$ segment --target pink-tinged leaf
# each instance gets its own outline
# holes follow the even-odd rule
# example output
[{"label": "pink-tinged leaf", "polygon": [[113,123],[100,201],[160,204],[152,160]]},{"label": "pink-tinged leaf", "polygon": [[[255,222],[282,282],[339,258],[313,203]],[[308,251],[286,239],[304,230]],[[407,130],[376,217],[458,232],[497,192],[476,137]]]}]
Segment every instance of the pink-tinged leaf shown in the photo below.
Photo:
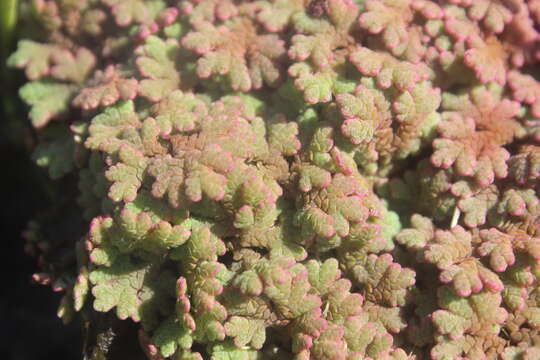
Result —
[{"label": "pink-tinged leaf", "polygon": [[[506,319],[508,315],[507,311],[501,306],[502,298],[500,293],[493,293],[488,291],[484,291],[467,297],[461,297],[454,292],[447,286],[439,287],[438,294],[438,301],[441,309],[436,311],[432,315],[432,319],[439,334],[448,335],[450,339],[462,339],[462,336],[470,332],[474,333],[475,329],[485,329],[485,331],[493,331],[493,326],[501,325]],[[467,348],[457,351],[458,355]],[[438,359],[444,359],[444,357],[435,357]]]},{"label": "pink-tinged leaf", "polygon": [[10,56],[7,61],[8,66],[20,68],[24,68],[26,76],[31,80],[36,80],[42,77],[50,74],[53,55],[62,49],[56,45],[46,44],[42,44],[29,40],[19,40],[17,51]]},{"label": "pink-tinged leaf", "polygon": [[138,83],[136,79],[132,78],[124,78],[113,65],[109,65],[104,71],[98,70],[95,74],[93,78],[88,81],[86,85],[73,100],[72,104],[85,110],[94,109],[98,107],[105,107],[113,104],[120,100],[130,100],[134,99],[138,91]]},{"label": "pink-tinged leaf", "polygon": [[158,16],[156,21],[161,27],[165,27],[170,25],[174,23],[177,18],[179,14],[179,12],[178,8],[174,7],[168,7],[160,12]]},{"label": "pink-tinged leaf", "polygon": [[306,63],[301,62],[293,64],[289,69],[288,72],[290,76],[297,78],[294,83],[296,88],[303,92],[305,101],[311,104],[316,104],[322,102],[328,102],[332,99],[332,95],[334,90],[335,80],[337,75],[328,66],[320,71],[316,71]]},{"label": "pink-tinged leaf", "polygon": [[[328,0],[318,4],[316,1],[310,3],[306,13],[299,13],[293,17],[294,24],[297,34],[293,36],[291,46],[288,52],[290,58],[300,61],[305,61],[316,69],[319,70],[328,66],[334,66],[333,62],[342,57],[337,50],[348,46],[353,43],[350,33],[356,20],[359,9],[352,1],[346,0]],[[310,9],[319,7],[322,10],[314,10],[319,13],[322,11],[326,13],[325,17],[310,16]]]},{"label": "pink-tinged leaf", "polygon": [[100,0],[104,3],[110,7],[115,18],[116,22],[119,26],[125,26],[129,25],[134,22],[139,23],[144,23],[150,20],[150,15],[149,10],[146,6],[143,0]]},{"label": "pink-tinged leaf", "polygon": [[386,254],[379,256],[372,254],[366,259],[365,264],[355,266],[353,269],[354,276],[356,281],[366,287],[364,294],[365,299],[374,303],[391,307],[402,306],[405,304],[405,300],[407,293],[407,289],[415,284],[415,272],[410,269],[400,267],[402,266],[395,262],[390,254]]},{"label": "pink-tinged leaf", "polygon": [[504,349],[504,351],[501,355],[501,359],[506,360],[522,359],[527,360],[533,360],[540,357],[540,348],[536,346],[533,347],[529,346],[509,346]]},{"label": "pink-tinged leaf", "polygon": [[493,292],[500,292],[504,288],[503,284],[497,275],[490,270],[486,268],[476,259],[471,258],[458,264],[452,265],[443,271],[441,273],[439,279],[444,283],[450,283],[451,281],[454,291],[460,296],[468,296],[472,293],[477,293],[483,289],[487,289]]},{"label": "pink-tinged leaf", "polygon": [[477,40],[478,34],[480,32],[478,24],[467,17],[465,12],[462,8],[454,7],[453,8],[445,10],[445,18],[444,23],[445,29],[448,33],[453,38],[459,42],[463,42],[467,40],[473,39]]},{"label": "pink-tinged leaf", "polygon": [[321,336],[314,341],[313,346],[310,350],[310,356],[314,358],[342,360],[346,360],[346,354],[343,350],[346,345],[344,338],[344,328],[335,324],[330,324],[329,327],[322,332]]},{"label": "pink-tinged leaf", "polygon": [[161,135],[168,135],[173,131],[193,131],[196,127],[208,113],[205,103],[194,95],[189,93],[185,94],[179,90],[175,90],[169,94],[155,105],[152,109],[155,118],[161,130]]},{"label": "pink-tinged leaf", "polygon": [[85,267],[80,267],[80,271],[78,276],[74,285],[73,292],[74,308],[76,311],[80,311],[84,305],[88,294],[90,286],[89,281],[89,276],[88,272],[87,267],[83,266]]},{"label": "pink-tinged leaf", "polygon": [[437,139],[433,142],[434,150],[431,160],[434,166],[444,168],[448,168],[455,164],[456,169],[460,175],[467,176],[471,176],[476,165],[475,155],[472,148],[466,142],[454,141],[452,139],[467,139],[475,130],[474,122],[471,118],[453,117],[448,120],[439,124],[439,131],[442,132],[445,138]]},{"label": "pink-tinged leaf", "polygon": [[[400,333],[407,325],[403,317],[403,313],[400,307],[390,307],[382,306],[368,302],[364,303],[364,308],[369,314],[370,319],[378,328],[384,327],[387,332],[394,333]],[[392,336],[388,333],[382,333],[382,338],[380,338],[375,342],[374,347],[383,345],[383,348],[389,348],[392,342]],[[383,344],[379,343],[383,340]],[[377,352],[373,352],[374,356]]]},{"label": "pink-tinged leaf", "polygon": [[402,123],[416,123],[425,121],[424,118],[433,114],[439,107],[441,103],[441,92],[439,88],[434,87],[428,82],[422,82],[413,87],[412,89],[401,94],[393,104],[393,108],[397,115],[398,121]]},{"label": "pink-tinged leaf", "polygon": [[516,70],[514,70],[509,72],[508,77],[509,86],[513,91],[513,95],[514,99],[520,102],[531,105],[533,116],[540,117],[540,83],[536,79],[529,75],[523,74]]},{"label": "pink-tinged leaf", "polygon": [[267,261],[257,265],[257,271],[262,280],[265,285],[264,294],[277,304],[285,309],[296,318],[304,314],[308,314],[312,311],[320,311],[320,307],[322,303],[321,298],[311,292],[311,286],[308,279],[308,271],[303,266],[291,267],[294,263],[291,259],[277,256]]},{"label": "pink-tinged leaf", "polygon": [[371,211],[366,198],[366,190],[361,182],[357,180],[354,176],[347,176],[340,173],[334,176],[330,185],[324,188],[314,188],[309,192],[302,195],[305,199],[301,209],[297,213],[295,222],[302,227],[302,238],[309,243],[312,242],[314,237],[318,237],[318,246],[333,248],[339,246],[340,238],[348,235],[353,224],[365,221]]},{"label": "pink-tinged leaf", "polygon": [[331,182],[331,174],[327,171],[315,166],[309,165],[305,166],[302,166],[300,170],[299,187],[301,191],[306,192],[310,191],[313,187],[322,188],[327,187]]},{"label": "pink-tinged leaf", "polygon": [[408,40],[408,27],[413,18],[414,12],[410,5],[410,0],[383,0],[381,1],[369,0],[365,2],[365,11],[359,16],[359,23],[362,28],[367,30],[373,34],[378,34],[382,32],[382,37],[387,48],[391,50],[400,44]]},{"label": "pink-tinged leaf", "polygon": [[526,306],[528,296],[528,292],[526,288],[514,283],[505,282],[505,287],[502,293],[503,299],[505,304],[512,310],[516,312],[521,312]]},{"label": "pink-tinged leaf", "polygon": [[442,8],[438,4],[433,2],[429,0],[413,0],[411,3],[412,8],[419,12],[427,19],[433,20],[434,19],[440,19],[444,16],[444,12]]},{"label": "pink-tinged leaf", "polygon": [[524,217],[528,214],[533,214],[538,207],[539,201],[533,189],[508,189],[503,194],[502,198],[501,198],[497,207],[497,213],[502,214],[507,213],[513,216]]},{"label": "pink-tinged leaf", "polygon": [[185,185],[185,193],[190,200],[194,202],[200,201],[203,195],[207,196],[209,199],[217,201],[222,199],[225,194],[225,187],[227,184],[227,179],[225,175],[233,168],[233,160],[231,154],[223,149],[217,144],[207,146],[200,154],[195,153],[195,157],[188,164],[188,169],[186,170]]},{"label": "pink-tinged leaf", "polygon": [[[155,360],[164,360],[164,359],[161,355],[168,357],[172,356],[177,350],[182,353],[187,349],[191,348],[193,341],[193,337],[189,328],[187,328],[173,315],[162,322],[158,328],[154,330],[152,338],[153,347],[157,347],[155,350],[160,357],[156,356]],[[150,359],[154,360],[151,356]]]},{"label": "pink-tinged leaf", "polygon": [[288,53],[289,57],[297,61],[303,61],[309,58],[317,67],[322,68],[328,65],[330,60],[332,57],[332,46],[331,39],[323,34],[312,35],[308,36],[301,34],[297,34],[292,39],[292,43]]},{"label": "pink-tinged leaf", "polygon": [[333,219],[328,215],[321,210],[313,207],[311,208],[305,209],[302,215],[302,222],[304,226],[308,226],[312,228],[314,233],[325,238],[331,237],[335,232],[333,225]]},{"label": "pink-tinged leaf", "polygon": [[51,69],[51,76],[60,80],[69,81],[78,84],[82,84],[90,74],[96,63],[96,59],[93,53],[88,50],[88,49],[81,47],[73,54],[73,53],[67,50],[61,50],[52,54],[54,65]]},{"label": "pink-tinged leaf", "polygon": [[[517,258],[519,259],[520,254],[526,254],[536,261],[540,258],[540,239],[529,234],[518,228],[510,227],[506,232],[502,232],[493,228],[488,230],[482,230],[480,234],[483,241],[482,245],[478,249],[481,256],[490,256],[490,263],[495,271],[504,272],[508,266],[513,266]],[[523,264],[517,263],[515,265],[528,267],[527,263]],[[525,284],[530,283],[532,279],[524,281]],[[519,271],[510,271],[515,275]],[[531,278],[527,275],[522,278]]]},{"label": "pink-tinged leaf", "polygon": [[255,270],[248,270],[236,276],[233,281],[233,286],[239,290],[242,294],[250,296],[259,296],[262,292],[264,288],[262,281],[258,275]]},{"label": "pink-tinged leaf", "polygon": [[514,179],[519,185],[525,184],[528,182],[533,182],[540,178],[540,147],[533,145],[526,145],[521,147],[518,153],[512,156],[508,162],[510,177]]},{"label": "pink-tinged leaf", "polygon": [[373,126],[367,122],[361,121],[358,119],[346,119],[341,127],[341,130],[344,136],[350,139],[351,143],[356,145],[364,142],[368,142],[372,139],[374,132]]},{"label": "pink-tinged leaf", "polygon": [[491,0],[476,0],[470,2],[470,6],[468,9],[468,14],[471,19],[478,21],[482,20],[483,25],[491,32],[496,33],[501,33],[504,29],[506,24],[511,23],[514,13],[518,12],[516,7],[522,6],[518,1],[512,1],[502,2]]},{"label": "pink-tinged leaf", "polygon": [[350,54],[349,59],[354,66],[364,75],[375,77],[378,85],[385,90],[393,85],[402,90],[411,90],[415,84],[421,81],[428,79],[430,75],[428,70],[425,65],[412,63],[404,61],[400,61],[388,54],[381,52],[376,52],[364,47],[359,47]]},{"label": "pink-tinged leaf", "polygon": [[169,151],[168,144],[160,138],[161,129],[158,125],[154,118],[148,117],[144,121],[139,133],[140,137],[140,140],[142,144],[143,152],[146,156],[152,156],[161,155]]},{"label": "pink-tinged leaf", "polygon": [[[384,352],[387,350],[389,334],[381,332],[378,325],[373,322],[369,322],[369,317],[364,315],[365,316],[352,316],[347,319],[344,325],[345,329],[345,337],[349,351],[352,352],[351,356],[360,356],[367,353],[377,356],[377,350]],[[365,359],[363,356],[361,358]]]},{"label": "pink-tinged leaf", "polygon": [[457,205],[464,214],[464,222],[467,227],[472,228],[482,225],[486,222],[487,213],[496,205],[498,198],[497,188],[492,185],[484,188],[469,197],[459,200]]},{"label": "pink-tinged leaf", "polygon": [[359,86],[355,91],[354,95],[350,94],[341,94],[336,96],[336,101],[342,114],[346,119],[341,128],[342,133],[354,144],[366,143],[371,141],[377,129],[387,122],[391,117],[390,104],[381,91],[374,89],[370,89]]},{"label": "pink-tinged leaf", "polygon": [[478,253],[482,256],[490,256],[490,265],[493,270],[497,272],[502,272],[506,270],[508,266],[512,266],[514,264],[515,260],[512,237],[493,228],[488,230],[481,230],[480,235],[483,241],[478,249]]},{"label": "pink-tinged leaf", "polygon": [[407,41],[398,45],[391,50],[394,55],[399,57],[404,60],[409,61],[415,64],[420,63],[425,57],[427,53],[427,47],[424,42],[425,42],[425,36],[423,28],[419,26],[412,26],[409,30],[408,39]]},{"label": "pink-tinged leaf", "polygon": [[467,328],[471,327],[471,320],[451,313],[451,312],[443,310],[438,310],[433,313],[432,316],[433,321],[436,325],[437,328],[440,333],[448,334],[451,338],[455,339],[460,338]]},{"label": "pink-tinged leaf", "polygon": [[492,81],[496,82],[503,86],[506,82],[507,64],[507,54],[501,42],[496,37],[492,36],[483,41],[475,39],[474,41],[469,42],[470,49],[465,52],[464,59],[464,63],[475,71],[477,77],[481,83],[486,83]]},{"label": "pink-tinged leaf", "polygon": [[162,157],[157,157],[151,160],[148,169],[148,173],[156,179],[152,186],[152,193],[155,197],[162,198],[166,193],[170,204],[174,207],[179,207],[182,203],[181,187],[184,181],[184,160],[173,158],[169,155]]},{"label": "pink-tinged leaf", "polygon": [[191,24],[199,24],[204,21],[214,23],[227,20],[237,15],[240,11],[234,0],[208,0],[204,1],[196,0],[190,0],[181,4],[184,13],[189,14]]},{"label": "pink-tinged leaf", "polygon": [[467,93],[455,95],[446,93],[443,97],[443,107],[453,111],[443,112],[443,120],[438,125],[438,131],[442,136],[433,142],[435,150],[431,158],[433,164],[438,167],[448,168],[452,165],[458,174],[464,176],[473,176],[479,185],[487,186],[493,182],[495,178],[505,178],[507,174],[507,163],[510,153],[501,146],[509,143],[520,133],[520,125],[515,119],[519,110],[519,104],[501,97],[502,89],[492,83],[491,85],[474,87]]},{"label": "pink-tinged leaf", "polygon": [[441,118],[438,111],[441,101],[440,88],[434,88],[430,82],[424,81],[414,86],[413,89],[404,92],[397,97],[392,106],[397,120],[400,123],[395,132],[393,144],[398,148],[399,157],[405,157],[412,153],[418,152],[425,141],[431,139],[434,135],[436,127]]},{"label": "pink-tinged leaf", "polygon": [[443,270],[470,257],[472,254],[471,234],[460,226],[457,226],[448,231],[437,230],[435,233],[434,241],[428,245],[425,255],[426,261],[435,264],[439,269]]},{"label": "pink-tinged leaf", "polygon": [[247,91],[260,88],[265,84],[274,87],[281,83],[280,65],[281,59],[285,53],[284,42],[274,34],[260,35],[252,22],[247,19],[238,18],[222,26],[216,28],[212,23],[203,22],[196,25],[196,30],[189,33],[182,39],[182,45],[200,55],[197,65],[197,73],[200,78],[207,78],[213,75],[226,75],[233,90]]}]

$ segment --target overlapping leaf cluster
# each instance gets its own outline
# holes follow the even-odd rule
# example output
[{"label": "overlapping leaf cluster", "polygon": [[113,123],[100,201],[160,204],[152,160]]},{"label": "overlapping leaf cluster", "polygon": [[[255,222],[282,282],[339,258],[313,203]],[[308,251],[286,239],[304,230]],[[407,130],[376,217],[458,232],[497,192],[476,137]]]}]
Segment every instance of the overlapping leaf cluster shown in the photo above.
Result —
[{"label": "overlapping leaf cluster", "polygon": [[309,360],[403,359],[535,359],[540,350],[540,73],[540,5],[537,1],[403,0],[180,0],[42,0],[24,3],[30,37],[20,41],[8,64],[23,69],[30,81],[19,90],[40,141],[33,154],[38,165],[47,167],[51,178],[75,185],[80,212],[63,218],[61,212],[49,227],[74,226],[73,217],[78,215],[83,234],[63,242],[48,239],[44,224],[32,223],[26,234],[28,252],[38,255],[45,270],[34,278],[66,293],[59,313],[66,319],[79,310],[89,319],[104,311],[137,324],[142,349],[150,359],[286,359]]}]

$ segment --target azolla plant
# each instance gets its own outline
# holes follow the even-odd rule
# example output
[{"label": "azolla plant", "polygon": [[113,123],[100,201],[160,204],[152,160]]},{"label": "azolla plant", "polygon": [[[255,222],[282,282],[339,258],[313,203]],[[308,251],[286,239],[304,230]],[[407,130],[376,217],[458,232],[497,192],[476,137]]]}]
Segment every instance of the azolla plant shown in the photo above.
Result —
[{"label": "azolla plant", "polygon": [[26,235],[28,251],[38,257],[44,270],[35,279],[65,293],[59,314],[67,320],[80,310],[87,328],[87,359],[112,359],[111,348],[120,336],[105,336],[113,324],[131,324],[137,331],[129,333],[149,359],[216,360],[504,359],[540,359],[540,207],[540,0],[252,0],[34,0],[21,4],[28,37],[20,41],[7,64],[24,70],[29,81],[20,90],[38,139],[33,155],[38,165],[46,167],[52,179],[66,185],[64,202],[77,201],[79,209],[63,206],[31,223]]}]

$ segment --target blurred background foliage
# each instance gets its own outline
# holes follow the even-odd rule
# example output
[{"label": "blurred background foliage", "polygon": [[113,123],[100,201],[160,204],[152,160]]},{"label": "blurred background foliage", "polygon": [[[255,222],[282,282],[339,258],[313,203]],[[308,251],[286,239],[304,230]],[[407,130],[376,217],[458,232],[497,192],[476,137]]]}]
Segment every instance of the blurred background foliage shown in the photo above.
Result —
[{"label": "blurred background foliage", "polygon": [[32,218],[49,215],[53,201],[66,195],[62,190],[65,184],[54,184],[50,182],[44,170],[37,167],[29,156],[35,142],[35,137],[26,114],[27,110],[18,97],[18,90],[24,79],[22,72],[6,68],[6,58],[14,49],[24,21],[17,17],[17,0],[0,0],[0,161],[2,168],[0,179],[2,194],[2,204],[0,208],[0,227],[2,238],[2,247],[0,253],[3,279],[0,296],[0,359],[12,360],[80,359],[82,344],[79,321],[74,321],[66,327],[55,315],[61,295],[51,292],[50,288],[31,283],[31,275],[39,270],[35,259],[25,254],[23,234]]}]

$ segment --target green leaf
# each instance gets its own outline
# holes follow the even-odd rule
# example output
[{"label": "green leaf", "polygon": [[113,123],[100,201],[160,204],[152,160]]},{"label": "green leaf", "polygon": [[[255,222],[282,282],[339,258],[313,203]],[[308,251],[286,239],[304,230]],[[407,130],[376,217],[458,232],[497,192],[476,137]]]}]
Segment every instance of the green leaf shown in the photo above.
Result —
[{"label": "green leaf", "polygon": [[51,179],[58,179],[72,171],[74,167],[75,147],[74,135],[68,128],[62,127],[52,127],[47,127],[45,136],[50,139],[42,141],[37,147],[32,155],[33,160],[37,163],[38,166],[47,167]]},{"label": "green leaf", "polygon": [[48,74],[49,74],[53,54],[61,49],[55,45],[47,44],[42,44],[29,40],[19,40],[17,51],[10,56],[7,61],[8,66],[20,68],[25,68],[26,77],[31,80],[36,80]]},{"label": "green leaf", "polygon": [[498,190],[495,186],[491,185],[471,196],[458,201],[458,207],[464,214],[464,222],[469,228],[474,228],[485,223],[488,212],[494,207],[496,206],[498,198]]},{"label": "green leaf", "polygon": [[404,306],[406,299],[407,289],[415,283],[415,272],[410,269],[402,267],[399,263],[393,262],[393,257],[389,254],[385,254],[378,256],[372,253],[367,259],[365,265],[358,265],[353,268],[354,275],[358,282],[362,284],[366,287],[365,295],[366,299],[378,304],[382,304],[389,307]]},{"label": "green leaf", "polygon": [[100,150],[111,154],[117,152],[119,148],[122,144],[131,144],[133,138],[138,138],[138,134],[137,130],[142,125],[137,115],[134,110],[134,105],[132,101],[124,101],[108,107],[100,114],[93,118],[89,127],[89,136],[85,142],[85,146],[93,150]]},{"label": "green leaf", "polygon": [[234,344],[239,348],[246,347],[244,346],[249,345],[255,349],[261,349],[265,341],[266,337],[265,330],[266,328],[264,319],[252,319],[236,316],[232,316],[225,325],[226,334],[234,339]]},{"label": "green leaf", "polygon": [[422,249],[433,239],[434,235],[435,228],[433,224],[431,219],[422,216],[418,214],[414,214],[411,218],[411,222],[412,228],[404,229],[396,235],[396,240],[401,244],[405,246],[409,249],[417,251]]},{"label": "green leaf", "polygon": [[148,161],[141,152],[128,145],[121,145],[119,149],[119,158],[120,162],[108,169],[105,174],[108,180],[113,183],[109,190],[109,197],[116,202],[122,201],[127,202],[131,202],[136,198],[138,189],[141,185]]},{"label": "green leaf", "polygon": [[[167,279],[164,277],[160,277],[157,267],[142,263],[140,264],[134,264],[125,256],[119,258],[110,268],[99,267],[91,271],[89,278],[91,283],[93,284],[92,293],[95,299],[93,306],[96,311],[107,312],[114,308],[119,319],[123,320],[129,318],[136,322],[142,321],[145,322],[152,321],[153,313],[159,310],[159,304],[163,303],[163,294],[157,292],[161,284],[165,286]],[[174,283],[169,285],[174,287]]]},{"label": "green leaf", "polygon": [[149,12],[143,0],[102,0],[102,2],[111,7],[112,12],[115,18],[116,22],[119,26],[126,26],[134,22],[140,23],[144,23],[149,20]]},{"label": "green leaf", "polygon": [[80,47],[74,54],[67,50],[63,50],[53,53],[53,57],[55,64],[51,70],[51,75],[57,79],[65,81],[69,81],[78,84],[82,84],[90,74],[96,63],[96,58],[92,52],[86,48]]},{"label": "green leaf", "polygon": [[261,11],[258,13],[257,20],[263,24],[268,31],[273,32],[278,32],[283,30],[288,25],[289,25],[294,14],[304,11],[305,3],[303,0],[276,0],[274,1],[268,1],[260,2]]},{"label": "green leaf", "polygon": [[152,193],[156,198],[162,198],[166,193],[171,206],[176,207],[183,205],[187,201],[181,201],[184,197],[181,191],[184,180],[184,160],[172,158],[169,154],[168,156],[154,158],[148,168],[148,173],[157,179],[152,186]]},{"label": "green leaf", "polygon": [[305,101],[311,104],[314,104],[322,102],[329,102],[332,98],[336,75],[329,67],[316,71],[311,68],[311,66],[303,62],[293,64],[289,69],[289,74],[293,77],[297,78],[294,83],[296,88],[303,92]]},{"label": "green leaf", "polygon": [[211,347],[211,360],[258,360],[258,351],[249,349],[242,348],[238,348],[234,345],[228,342],[218,343]]},{"label": "green leaf", "polygon": [[179,49],[178,42],[174,39],[168,39],[165,41],[155,36],[151,36],[146,41],[145,45],[140,48],[140,55],[136,60],[137,67],[145,79],[141,80],[139,84],[139,93],[152,101],[158,101],[179,87],[180,83],[180,78],[179,71],[176,67],[176,63],[178,59]]},{"label": "green leaf", "polygon": [[380,91],[376,89],[370,89],[360,85],[356,90],[354,94],[341,94],[336,96],[336,100],[342,114],[346,119],[341,128],[343,134],[354,144],[358,144],[371,141],[375,133],[375,130],[381,126],[391,118],[390,104],[384,94]]},{"label": "green leaf", "polygon": [[184,94],[179,90],[175,90],[169,94],[153,107],[154,116],[161,129],[161,133],[166,135],[170,134],[173,130],[182,132],[195,130],[194,129],[208,113],[205,103],[193,94]]},{"label": "green leaf", "polygon": [[55,82],[51,80],[40,80],[28,83],[20,89],[19,94],[25,103],[31,106],[29,115],[34,127],[41,128],[45,126],[51,119],[59,117],[66,114],[69,109],[71,99],[75,92],[76,86]]},{"label": "green leaf", "polygon": [[156,329],[152,338],[152,342],[159,347],[161,353],[164,357],[168,357],[174,354],[178,348],[185,349],[190,349],[193,343],[193,339],[189,330],[184,328],[175,318],[174,316],[168,318]]},{"label": "green leaf", "polygon": [[269,145],[277,149],[285,156],[290,156],[296,154],[299,150],[301,146],[300,142],[297,137],[298,133],[298,124],[295,122],[287,122],[284,116],[277,115],[268,124],[268,139]]},{"label": "green leaf", "polygon": [[86,299],[88,294],[90,285],[89,282],[89,276],[88,271],[86,267],[81,267],[79,274],[74,285],[73,292],[74,304],[74,308],[76,311],[80,311],[84,305]]}]

